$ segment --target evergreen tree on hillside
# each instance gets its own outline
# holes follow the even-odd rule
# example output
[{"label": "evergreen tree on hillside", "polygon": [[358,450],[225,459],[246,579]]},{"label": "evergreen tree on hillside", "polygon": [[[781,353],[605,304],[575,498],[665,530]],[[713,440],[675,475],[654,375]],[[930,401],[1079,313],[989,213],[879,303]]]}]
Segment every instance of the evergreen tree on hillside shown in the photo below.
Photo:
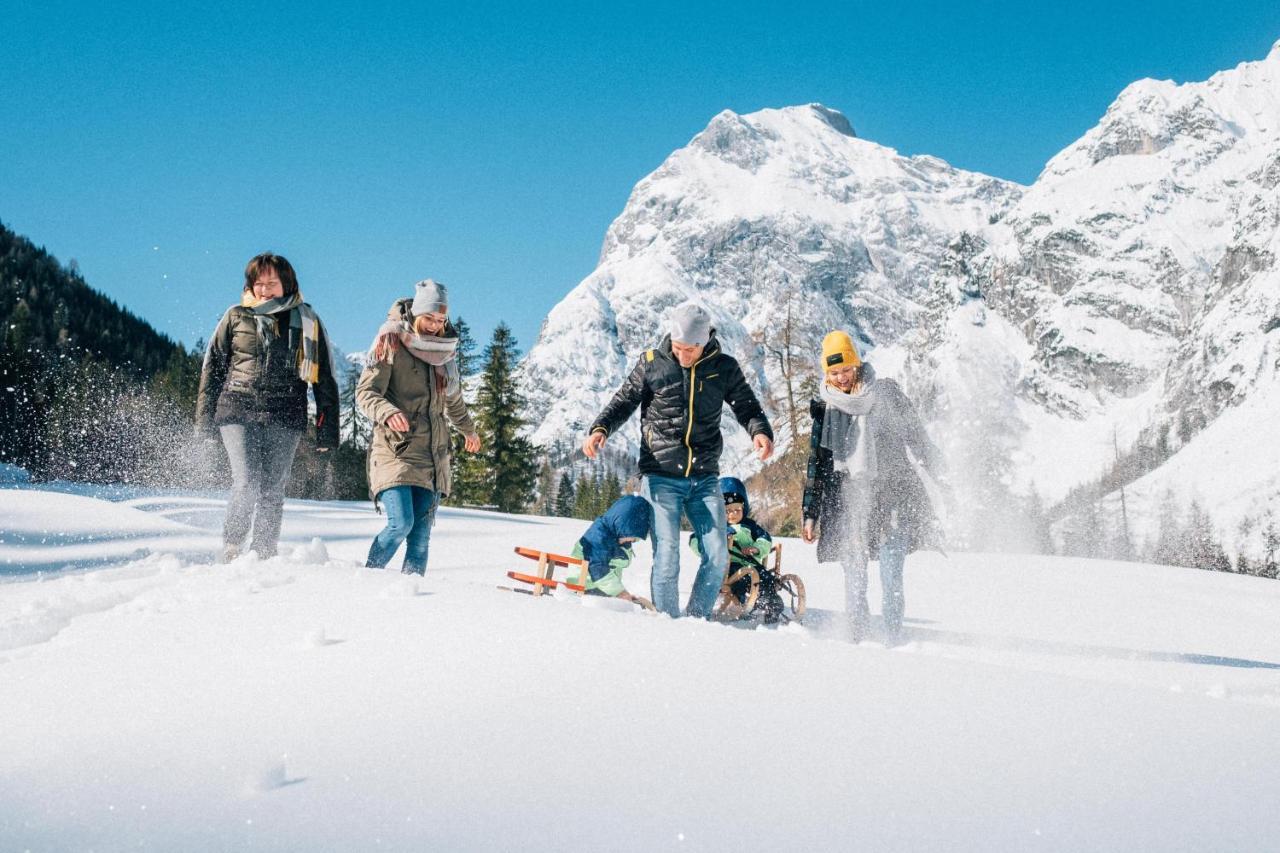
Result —
[{"label": "evergreen tree on hillside", "polygon": [[360,372],[350,368],[340,380],[339,394],[340,442],[338,447],[332,451],[332,472],[335,496],[344,500],[366,500],[370,497],[368,493],[367,453],[372,437],[372,424],[359,407],[356,396]]},{"label": "evergreen tree on hillside", "polygon": [[38,479],[47,478],[189,486],[202,484],[208,475],[188,454],[201,353],[188,351],[87,285],[73,263],[64,267],[49,254],[0,224],[0,462],[18,464]]},{"label": "evergreen tree on hillside", "polygon": [[575,483],[572,516],[579,519],[590,520],[595,519],[596,492],[595,483],[583,472]]},{"label": "evergreen tree on hillside", "polygon": [[477,371],[478,367],[475,356],[476,344],[470,330],[469,325],[462,316],[458,316],[452,322],[458,337],[457,357],[457,364],[461,375],[464,379],[473,376]]},{"label": "evergreen tree on hillside", "polygon": [[1231,563],[1219,541],[1211,519],[1198,501],[1193,500],[1189,509],[1187,536],[1189,553],[1184,564],[1196,568],[1215,571],[1232,571]]},{"label": "evergreen tree on hillside", "polygon": [[561,475],[556,493],[556,502],[555,515],[561,517],[573,517],[574,511],[575,492],[573,482],[568,471],[564,471]]},{"label": "evergreen tree on hillside", "polygon": [[[465,449],[465,435],[455,432],[452,437],[452,491],[447,500],[451,506],[489,504],[484,455],[467,453]],[[466,320],[459,316],[451,320],[459,340],[456,358],[459,371],[464,383],[477,373],[478,361],[475,353],[476,345]],[[472,408],[473,417],[477,414]]]},{"label": "evergreen tree on hillside", "polygon": [[1260,576],[1275,579],[1280,576],[1280,532],[1280,527],[1277,523],[1273,510],[1268,509],[1264,518],[1263,535],[1263,545],[1264,551],[1261,563]]},{"label": "evergreen tree on hillside", "polygon": [[598,506],[599,513],[603,514],[615,502],[622,496],[622,489],[620,480],[614,471],[610,470],[603,480]]},{"label": "evergreen tree on hillside", "polygon": [[188,352],[181,348],[175,349],[164,368],[153,377],[150,384],[152,392],[167,400],[175,406],[187,417],[193,419],[202,365],[203,341],[200,341],[192,351]]},{"label": "evergreen tree on hillside", "polygon": [[548,462],[544,461],[539,470],[537,485],[537,505],[536,514],[547,516],[554,516],[556,507],[556,486],[557,482],[553,470]]},{"label": "evergreen tree on hillside", "polygon": [[1181,515],[1176,496],[1172,491],[1166,491],[1161,500],[1159,513],[1158,532],[1150,558],[1151,562],[1168,565],[1184,565],[1184,555],[1189,549]]},{"label": "evergreen tree on hillside", "polygon": [[367,448],[371,442],[373,426],[371,422],[359,406],[356,393],[360,376],[359,372],[351,370],[340,380],[339,395],[339,412],[340,426],[339,433],[341,442],[362,449]]},{"label": "evergreen tree on hillside", "polygon": [[72,347],[94,359],[127,369],[144,380],[166,369],[175,350],[185,352],[182,347],[109,298],[91,288],[71,265],[64,267],[48,253],[0,224],[0,328],[6,329],[5,344],[21,349],[31,347],[46,352]]},{"label": "evergreen tree on hillside", "polygon": [[533,498],[538,469],[536,447],[520,434],[526,423],[523,417],[525,400],[518,387],[519,379],[516,371],[518,352],[514,336],[504,323],[499,323],[485,352],[475,411],[477,423],[485,446],[480,455],[485,465],[487,503],[504,512],[519,512],[527,508]]}]

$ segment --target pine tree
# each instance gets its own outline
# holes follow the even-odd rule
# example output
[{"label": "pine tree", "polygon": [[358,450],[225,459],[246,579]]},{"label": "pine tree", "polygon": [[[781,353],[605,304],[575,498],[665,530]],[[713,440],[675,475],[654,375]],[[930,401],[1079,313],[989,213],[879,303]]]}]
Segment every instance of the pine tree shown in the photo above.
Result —
[{"label": "pine tree", "polygon": [[[455,432],[452,438],[452,491],[447,501],[451,505],[485,505],[490,503],[485,463],[485,453],[472,454],[465,451],[465,436]],[[456,353],[457,366],[464,383],[464,395],[466,392],[466,380],[475,375],[477,369],[476,346],[467,322],[459,315],[452,322],[459,341]]]},{"label": "pine tree", "polygon": [[1189,555],[1188,564],[1193,567],[1213,571],[1231,571],[1231,565],[1218,539],[1211,519],[1198,501],[1192,501],[1189,514]]},{"label": "pine tree", "polygon": [[342,381],[339,391],[339,432],[342,443],[361,449],[367,448],[371,441],[373,424],[360,408],[357,399],[357,391],[360,374],[352,369]]},{"label": "pine tree", "polygon": [[599,500],[599,510],[601,514],[608,510],[622,495],[622,491],[621,484],[617,475],[611,469],[604,479]]},{"label": "pine tree", "polygon": [[1176,497],[1172,491],[1167,491],[1161,501],[1159,519],[1159,532],[1151,556],[1151,562],[1167,565],[1184,565],[1186,549],[1186,537],[1182,523],[1180,511]]},{"label": "pine tree", "polygon": [[457,365],[461,376],[465,379],[475,374],[477,369],[475,361],[475,355],[476,345],[468,324],[463,317],[459,316],[452,321],[458,340],[458,344],[456,352]]},{"label": "pine tree", "polygon": [[340,443],[336,450],[332,451],[331,470],[336,498],[347,500],[364,500],[369,498],[369,488],[367,466],[367,452],[372,439],[372,424],[359,407],[356,396],[360,373],[349,369],[340,381],[339,401]]},{"label": "pine tree", "polygon": [[556,502],[555,488],[556,482],[553,470],[548,462],[544,461],[539,471],[537,488],[538,492],[537,514],[548,516],[555,516]]},{"label": "pine tree", "polygon": [[564,471],[561,475],[556,493],[556,500],[555,515],[561,517],[573,517],[575,493],[573,482],[568,471]]},{"label": "pine tree", "polygon": [[574,490],[573,518],[590,520],[595,518],[594,508],[596,503],[594,483],[583,473],[579,477]]},{"label": "pine tree", "polygon": [[518,352],[515,339],[506,323],[499,323],[486,350],[477,399],[477,420],[485,446],[483,457],[486,467],[487,502],[502,512],[516,512],[526,510],[534,496],[534,487],[538,472],[536,448],[520,434],[526,423],[522,416],[525,400],[519,390],[516,363]]},{"label": "pine tree", "polygon": [[1264,552],[1261,564],[1260,576],[1275,579],[1280,575],[1280,532],[1280,528],[1277,524],[1274,513],[1271,509],[1268,509],[1263,522],[1263,544]]},{"label": "pine tree", "polygon": [[1037,490],[1033,488],[1026,502],[1025,514],[1031,529],[1031,542],[1034,553],[1049,555],[1056,554],[1050,521],[1046,513],[1043,500]]}]

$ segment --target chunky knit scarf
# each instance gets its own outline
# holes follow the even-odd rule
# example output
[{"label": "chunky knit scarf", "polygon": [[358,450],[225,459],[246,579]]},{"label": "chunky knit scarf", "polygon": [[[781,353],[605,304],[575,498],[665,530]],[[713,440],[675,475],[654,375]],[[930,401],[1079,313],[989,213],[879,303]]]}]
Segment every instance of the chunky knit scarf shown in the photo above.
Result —
[{"label": "chunky knit scarf", "polygon": [[876,450],[869,422],[876,395],[874,374],[869,365],[864,368],[862,383],[855,393],[845,393],[824,381],[820,391],[821,398],[827,405],[819,445],[831,451],[835,470],[845,472],[852,476],[864,475],[873,479],[877,472]]},{"label": "chunky knit scarf", "polygon": [[318,317],[312,308],[304,302],[300,291],[291,296],[268,299],[258,299],[249,291],[245,291],[242,297],[242,306],[252,311],[259,341],[264,348],[279,335],[275,314],[285,311],[290,311],[289,325],[293,328],[301,328],[301,344],[297,356],[299,378],[311,385],[317,383],[319,378],[319,340],[321,325]]},{"label": "chunky knit scarf", "polygon": [[448,337],[417,334],[409,321],[402,319],[386,321],[377,333],[371,350],[374,360],[391,363],[396,350],[403,349],[415,358],[430,366],[436,379],[437,387],[451,397],[460,391],[461,381],[456,358],[459,339],[455,336]]}]

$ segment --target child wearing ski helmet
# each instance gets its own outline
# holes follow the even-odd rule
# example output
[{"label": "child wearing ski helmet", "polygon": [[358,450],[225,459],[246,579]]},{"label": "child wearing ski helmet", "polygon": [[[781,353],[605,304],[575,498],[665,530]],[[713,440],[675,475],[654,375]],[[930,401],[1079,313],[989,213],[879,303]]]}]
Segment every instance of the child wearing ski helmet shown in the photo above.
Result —
[{"label": "child wearing ski helmet", "polygon": [[[652,508],[644,498],[636,495],[626,495],[614,502],[605,513],[597,518],[575,545],[571,555],[586,562],[587,566],[585,585],[588,594],[604,595],[630,601],[637,599],[624,588],[621,575],[634,558],[632,543],[649,536],[652,522]],[[580,584],[581,571],[571,567],[567,583]]]},{"label": "child wearing ski helmet", "polygon": [[[779,593],[777,575],[767,567],[768,558],[773,546],[771,534],[750,517],[750,505],[745,484],[736,477],[722,477],[719,482],[725,504],[729,553],[729,566],[726,579],[742,568],[755,568],[760,578],[760,589],[757,601],[751,613],[745,615],[761,617],[766,624],[777,622],[783,611],[783,603]],[[750,579],[742,579],[732,585],[731,590],[738,601],[745,601],[750,591]],[[696,538],[691,536],[690,545],[695,553],[701,554]]]}]

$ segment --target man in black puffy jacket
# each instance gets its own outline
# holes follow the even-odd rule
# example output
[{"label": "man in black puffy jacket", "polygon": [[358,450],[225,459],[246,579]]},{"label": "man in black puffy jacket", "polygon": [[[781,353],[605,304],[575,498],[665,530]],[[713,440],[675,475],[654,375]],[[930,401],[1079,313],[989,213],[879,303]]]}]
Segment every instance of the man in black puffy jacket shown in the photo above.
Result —
[{"label": "man in black puffy jacket", "polygon": [[631,374],[591,427],[582,449],[592,459],[606,443],[608,436],[626,422],[638,406],[641,411],[641,442],[639,469],[643,477],[643,495],[654,506],[652,596],[656,608],[674,617],[680,616],[678,591],[680,516],[687,516],[700,543],[701,561],[687,609],[689,616],[708,617],[713,609],[728,561],[724,504],[719,487],[719,459],[723,446],[720,423],[723,406],[728,403],[736,418],[752,437],[759,458],[766,461],[772,453],[772,431],[764,412],[735,359],[722,352],[705,309],[691,302],[675,307],[668,323],[669,333],[658,346],[643,353]]}]

